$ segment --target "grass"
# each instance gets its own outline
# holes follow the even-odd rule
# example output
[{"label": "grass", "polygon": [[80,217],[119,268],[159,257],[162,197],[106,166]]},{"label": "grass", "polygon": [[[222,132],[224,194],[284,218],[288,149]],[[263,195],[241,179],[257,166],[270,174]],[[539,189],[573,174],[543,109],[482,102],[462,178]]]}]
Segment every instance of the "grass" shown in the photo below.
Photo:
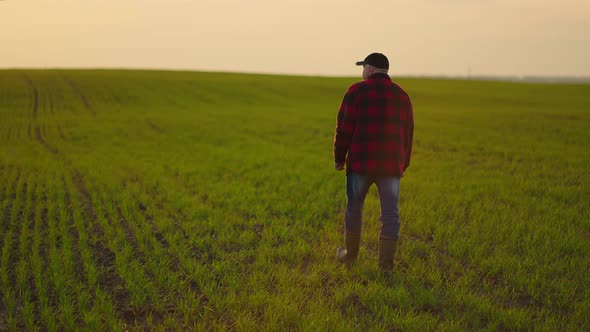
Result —
[{"label": "grass", "polygon": [[396,79],[412,96],[416,124],[413,161],[402,182],[400,208],[402,227],[395,273],[390,279],[379,275],[376,264],[379,206],[376,188],[372,188],[366,202],[359,264],[347,270],[335,261],[335,248],[343,243],[344,176],[332,167],[332,142],[336,113],[344,91],[356,78],[319,78],[186,72],[103,70],[0,70],[0,250],[0,330],[254,330],[590,330],[590,278],[590,149],[590,86],[423,79]]}]

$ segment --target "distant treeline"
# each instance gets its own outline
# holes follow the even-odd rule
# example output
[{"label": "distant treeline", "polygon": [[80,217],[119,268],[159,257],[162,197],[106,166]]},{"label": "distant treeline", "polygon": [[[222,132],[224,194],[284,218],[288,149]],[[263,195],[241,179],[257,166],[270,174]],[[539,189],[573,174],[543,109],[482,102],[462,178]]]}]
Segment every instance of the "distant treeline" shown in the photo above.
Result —
[{"label": "distant treeline", "polygon": [[397,75],[400,76],[418,78],[452,79],[484,80],[485,81],[507,81],[516,82],[539,83],[566,83],[583,84],[590,83],[590,76],[504,76],[482,75],[460,76],[455,76],[437,75],[433,76],[425,75]]}]

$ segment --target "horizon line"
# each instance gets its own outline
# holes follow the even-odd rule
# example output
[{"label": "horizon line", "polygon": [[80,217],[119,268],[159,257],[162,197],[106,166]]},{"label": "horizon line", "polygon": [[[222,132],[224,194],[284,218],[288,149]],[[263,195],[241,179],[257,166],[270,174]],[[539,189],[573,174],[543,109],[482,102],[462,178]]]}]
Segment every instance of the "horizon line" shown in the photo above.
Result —
[{"label": "horizon line", "polygon": [[[389,77],[428,79],[449,79],[464,80],[487,81],[504,81],[534,83],[590,83],[590,75],[506,75],[484,74],[457,75],[449,74],[421,74],[401,73],[395,74],[389,73]],[[132,71],[150,71],[207,73],[255,75],[303,77],[340,78],[350,78],[361,75],[337,75],[315,74],[301,74],[285,72],[244,71],[218,70],[175,68],[135,67],[58,67],[22,67],[18,66],[14,67],[4,67],[0,66],[0,71],[17,70],[74,70],[79,71],[83,70],[94,71],[109,70]]]}]

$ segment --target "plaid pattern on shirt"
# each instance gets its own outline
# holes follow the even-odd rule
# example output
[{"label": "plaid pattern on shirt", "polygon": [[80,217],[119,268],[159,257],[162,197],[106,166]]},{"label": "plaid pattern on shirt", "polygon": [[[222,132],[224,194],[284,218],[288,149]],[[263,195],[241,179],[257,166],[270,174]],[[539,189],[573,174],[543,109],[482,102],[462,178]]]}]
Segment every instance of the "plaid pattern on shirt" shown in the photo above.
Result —
[{"label": "plaid pattern on shirt", "polygon": [[390,77],[383,73],[377,73],[365,80],[352,85],[344,96],[338,115],[336,131],[334,139],[334,158],[336,163],[346,163],[346,171],[367,175],[384,175],[401,177],[410,163],[414,127],[413,110],[409,96],[401,87],[391,81]]}]

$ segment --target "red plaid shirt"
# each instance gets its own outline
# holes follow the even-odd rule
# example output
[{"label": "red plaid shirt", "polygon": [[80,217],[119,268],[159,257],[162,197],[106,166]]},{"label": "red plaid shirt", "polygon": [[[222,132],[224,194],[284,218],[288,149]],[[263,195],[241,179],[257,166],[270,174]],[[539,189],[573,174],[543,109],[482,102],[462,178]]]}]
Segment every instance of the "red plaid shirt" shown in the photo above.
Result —
[{"label": "red plaid shirt", "polygon": [[385,175],[401,177],[410,163],[413,134],[413,108],[408,94],[399,86],[391,81],[387,74],[379,73],[371,75],[367,80],[351,85],[344,97],[338,114],[336,131],[334,139],[334,158],[336,163],[346,163],[347,173],[352,172],[368,175]]}]

